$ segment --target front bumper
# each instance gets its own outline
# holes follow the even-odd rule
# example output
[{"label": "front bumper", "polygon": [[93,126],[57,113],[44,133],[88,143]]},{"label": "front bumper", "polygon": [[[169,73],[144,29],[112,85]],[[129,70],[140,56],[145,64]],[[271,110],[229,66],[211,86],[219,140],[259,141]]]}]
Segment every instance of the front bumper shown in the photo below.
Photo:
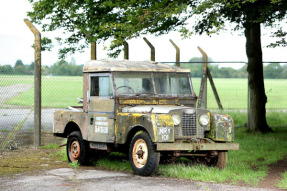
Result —
[{"label": "front bumper", "polygon": [[224,150],[239,150],[239,143],[157,143],[157,151],[205,151]]}]

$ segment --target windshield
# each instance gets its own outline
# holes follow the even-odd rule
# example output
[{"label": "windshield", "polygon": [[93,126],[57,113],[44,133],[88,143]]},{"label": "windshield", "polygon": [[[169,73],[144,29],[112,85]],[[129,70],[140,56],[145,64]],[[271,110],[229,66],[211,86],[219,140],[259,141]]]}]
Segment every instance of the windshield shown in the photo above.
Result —
[{"label": "windshield", "polygon": [[154,91],[152,83],[151,73],[115,73],[114,78],[115,78],[116,90],[118,95],[125,94],[154,94]]},{"label": "windshield", "polygon": [[[153,80],[151,73],[139,73],[141,72],[135,73],[132,72],[128,73],[122,73],[114,73],[114,77],[116,88],[117,95],[128,94],[139,94],[137,95],[146,94],[155,94],[154,88],[157,94],[174,95],[191,95],[191,90],[188,73],[154,73],[153,77],[154,77],[154,84]],[[153,83],[155,86],[155,88],[153,87]]]},{"label": "windshield", "polygon": [[187,94],[191,94],[191,90],[189,81],[188,74],[172,73],[155,73],[154,76],[155,83],[156,89],[157,94],[174,94],[178,95],[179,94],[183,95]]}]

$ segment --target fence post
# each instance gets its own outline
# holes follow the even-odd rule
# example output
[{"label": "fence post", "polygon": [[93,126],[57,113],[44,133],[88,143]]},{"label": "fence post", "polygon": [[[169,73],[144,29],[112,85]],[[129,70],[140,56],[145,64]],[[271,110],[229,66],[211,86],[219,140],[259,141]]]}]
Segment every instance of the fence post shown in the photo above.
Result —
[{"label": "fence post", "polygon": [[95,42],[91,42],[91,60],[97,60],[96,47],[96,43]]},{"label": "fence post", "polygon": [[176,50],[176,66],[180,67],[180,50],[178,46],[170,39],[171,40],[169,40]]},{"label": "fence post", "polygon": [[123,42],[124,48],[124,59],[130,60],[129,59],[129,46],[127,42],[125,41]]},{"label": "fence post", "polygon": [[34,147],[38,148],[41,144],[41,34],[37,28],[27,19],[24,19],[24,21],[34,35],[35,39],[34,44],[34,52],[35,50],[34,57],[35,61],[34,68]]},{"label": "fence post", "polygon": [[207,107],[207,67],[208,57],[206,53],[199,47],[198,48],[201,53],[203,57],[203,61],[204,63],[202,65],[202,76],[200,90],[198,103],[197,107],[206,109]]},{"label": "fence post", "polygon": [[214,83],[213,80],[212,76],[208,67],[207,68],[207,76],[210,82],[210,84],[212,88],[215,98],[217,102],[218,106],[220,110],[223,110],[223,106],[222,105],[218,94]]},{"label": "fence post", "polygon": [[147,43],[151,50],[151,61],[155,61],[155,49],[153,45],[144,37],[145,38],[143,38],[146,43]]}]

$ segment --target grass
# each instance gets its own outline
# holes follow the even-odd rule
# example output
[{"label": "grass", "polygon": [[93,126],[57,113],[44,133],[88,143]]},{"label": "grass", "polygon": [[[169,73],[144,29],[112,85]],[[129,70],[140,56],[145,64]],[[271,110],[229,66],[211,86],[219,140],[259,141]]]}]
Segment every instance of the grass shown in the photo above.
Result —
[{"label": "grass", "polygon": [[121,153],[115,152],[103,156],[98,159],[94,160],[93,164],[100,168],[105,169],[117,171],[127,171],[132,173],[132,170],[129,162],[128,161],[128,157],[125,155]]},{"label": "grass", "polygon": [[38,148],[45,149],[59,149],[60,148],[58,144],[54,143],[50,143],[52,144],[43,145],[45,146],[41,146]]},{"label": "grass", "polygon": [[[241,79],[233,78],[229,79],[225,78],[214,78],[213,80],[223,107],[223,108],[227,109],[247,109],[247,79]],[[287,88],[287,79],[265,79],[265,91],[268,98],[267,106],[266,104],[267,109],[287,109],[287,101],[285,98],[287,95],[287,91],[284,90]],[[214,95],[209,83],[208,81],[207,98],[207,107],[214,109],[218,108]],[[197,96],[199,92],[201,80],[200,78],[192,78],[193,86]]]},{"label": "grass", "polygon": [[285,141],[287,134],[287,129],[277,128],[275,129],[275,133],[266,135],[258,134],[247,134],[243,128],[241,128],[236,130],[236,137],[235,142],[240,143],[240,150],[236,151],[229,151],[229,160],[227,168],[223,170],[220,170],[216,168],[199,165],[190,166],[185,164],[180,163],[175,165],[171,164],[165,165],[161,165],[158,172],[163,176],[197,180],[208,182],[213,181],[218,183],[229,182],[236,184],[238,182],[243,182],[247,184],[255,185],[267,175],[268,171],[268,165],[277,161],[283,158],[283,155],[287,153],[287,142]]},{"label": "grass", "polygon": [[[42,76],[42,107],[59,108],[65,108],[68,106],[74,106],[78,105],[77,98],[83,97],[83,90],[82,77],[59,77]],[[12,105],[31,106],[33,102],[34,88],[31,89],[7,101],[6,104]],[[18,83],[22,83],[22,80],[18,79]],[[29,82],[33,83],[33,79]],[[13,79],[12,82],[16,82]],[[10,82],[7,83],[10,84]]]},{"label": "grass", "polygon": [[18,150],[1,153],[0,173],[0,177],[4,177],[6,176],[13,175],[21,173],[29,174],[30,173],[37,172],[37,173],[42,170],[46,170],[58,168],[67,168],[68,166],[67,162],[59,162],[58,156],[55,155],[55,152],[60,149],[43,149],[39,148],[41,149],[30,149]]},{"label": "grass", "polygon": [[69,165],[69,166],[73,168],[77,168],[81,165],[80,164],[79,162],[72,163],[74,162],[70,162]]},{"label": "grass", "polygon": [[0,144],[0,150],[8,149],[13,147],[17,148],[18,147],[16,143],[16,146],[15,143],[12,141],[15,140],[16,135],[17,135],[23,126],[25,122],[28,118],[28,116],[27,116],[21,121],[19,121],[17,125],[10,131],[9,132],[6,136],[7,137],[3,138],[1,143]]},{"label": "grass", "polygon": [[[268,125],[272,128],[275,127],[287,127],[287,121],[286,114],[287,116],[287,111],[277,111],[271,110],[266,113],[266,117]],[[217,110],[215,110],[211,112],[227,114],[231,116],[232,116],[233,119],[236,127],[237,126],[244,127],[247,123],[247,112],[245,111],[239,111],[225,110],[221,111]]]},{"label": "grass", "polygon": [[278,187],[283,189],[287,189],[287,172],[284,173],[280,176],[282,176],[282,180],[279,181],[277,185]]},{"label": "grass", "polygon": [[[73,105],[77,105],[77,98],[83,97],[83,78],[79,76],[42,76],[42,107],[63,108]],[[214,82],[222,104],[224,109],[247,109],[247,79],[236,79],[214,78]],[[265,91],[268,98],[267,109],[286,109],[287,105],[287,91],[283,91],[287,88],[287,80],[283,79],[265,79]],[[18,83],[23,84],[33,84],[33,76],[6,76],[0,75],[0,86],[6,86]],[[16,97],[8,100],[7,104],[28,106],[32,105],[33,99],[33,88],[28,91],[23,93]],[[208,101],[207,105],[209,109],[214,109],[218,108],[210,85],[208,82]],[[192,78],[193,87],[197,95],[199,95],[199,91],[201,79],[199,78]]]},{"label": "grass", "polygon": [[[286,140],[287,134],[287,128],[274,128],[275,133],[267,134],[247,134],[244,128],[237,128],[235,142],[240,143],[240,150],[236,151],[229,151],[229,158],[227,168],[223,170],[218,169],[214,167],[210,167],[203,165],[194,165],[188,163],[188,160],[180,160],[179,162],[166,164],[160,164],[157,172],[156,173],[157,176],[178,178],[209,182],[214,182],[219,183],[228,182],[234,184],[243,183],[255,186],[261,180],[268,174],[268,165],[269,165],[283,158],[283,155],[287,153],[287,144]],[[132,172],[127,156],[120,153],[112,153],[104,156],[98,153],[99,158],[93,162],[98,168],[119,171],[125,171]],[[283,188],[286,184],[286,173],[284,173],[282,181],[277,185]],[[62,154],[66,154],[63,151]]]},{"label": "grass", "polygon": [[31,76],[26,75],[28,76],[14,75],[0,75],[0,87],[3,86],[7,86],[15,84],[33,84],[34,82],[34,78],[35,77]]}]

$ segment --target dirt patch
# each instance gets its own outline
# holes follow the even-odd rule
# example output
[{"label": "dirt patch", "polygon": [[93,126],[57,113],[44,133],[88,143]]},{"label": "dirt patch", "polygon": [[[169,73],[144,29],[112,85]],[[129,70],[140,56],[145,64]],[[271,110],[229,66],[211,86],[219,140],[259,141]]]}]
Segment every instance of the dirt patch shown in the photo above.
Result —
[{"label": "dirt patch", "polygon": [[282,160],[278,161],[277,162],[270,165],[269,166],[269,172],[267,176],[261,181],[258,183],[258,187],[262,188],[279,189],[275,187],[275,186],[281,178],[281,174],[287,171],[287,156],[284,156],[284,158]]},{"label": "dirt patch", "polygon": [[28,148],[24,149],[17,149],[19,150],[5,152],[0,155],[0,177],[3,176],[7,176],[16,174],[21,173],[31,173],[38,172],[44,170],[59,168],[68,167],[68,163],[63,161],[60,161],[57,152],[59,152],[59,149],[35,149]]}]

